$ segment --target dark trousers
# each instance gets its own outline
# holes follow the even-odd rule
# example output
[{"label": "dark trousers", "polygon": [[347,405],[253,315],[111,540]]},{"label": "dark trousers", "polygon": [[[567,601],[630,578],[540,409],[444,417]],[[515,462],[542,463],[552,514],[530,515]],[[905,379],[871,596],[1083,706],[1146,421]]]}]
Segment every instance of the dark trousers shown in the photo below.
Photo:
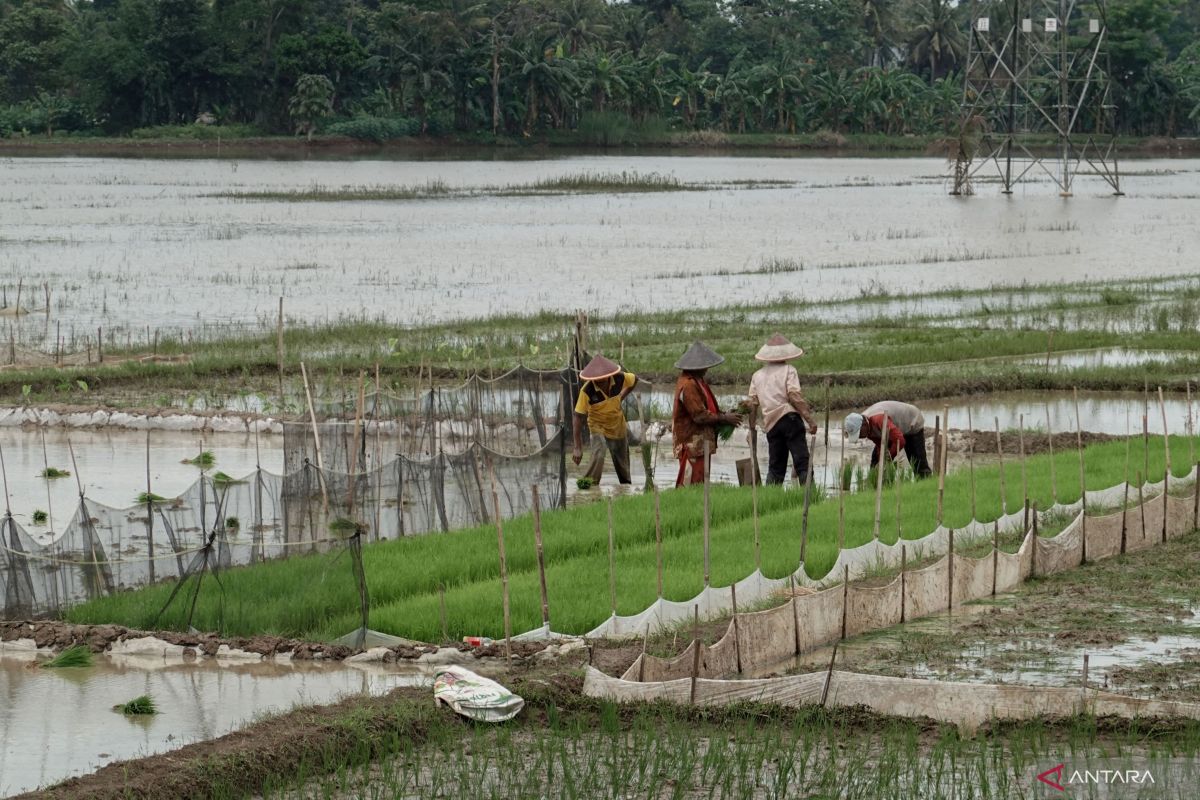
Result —
[{"label": "dark trousers", "polygon": [[[932,472],[927,456],[924,433],[923,429],[904,436],[904,450],[911,468],[917,478],[929,477]],[[876,444],[872,454],[871,466],[875,467],[879,461],[880,444]]]},{"label": "dark trousers", "polygon": [[786,474],[789,454],[792,459],[797,483],[805,483],[807,479],[809,456],[804,421],[798,413],[790,413],[782,418],[766,433],[769,459],[766,483],[778,485],[783,483]]},{"label": "dark trousers", "polygon": [[930,476],[932,472],[927,456],[925,442],[924,429],[904,436],[905,444],[904,449],[911,468],[918,479]]}]

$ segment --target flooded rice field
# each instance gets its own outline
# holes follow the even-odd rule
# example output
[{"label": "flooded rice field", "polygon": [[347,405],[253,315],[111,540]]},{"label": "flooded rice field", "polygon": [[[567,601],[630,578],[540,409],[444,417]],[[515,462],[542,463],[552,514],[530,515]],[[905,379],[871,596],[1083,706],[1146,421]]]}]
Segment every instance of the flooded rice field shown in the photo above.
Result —
[{"label": "flooded rice field", "polygon": [[[975,198],[949,198],[947,164],[938,158],[897,159],[627,156],[568,156],[538,161],[317,161],[12,158],[0,160],[0,279],[10,311],[22,283],[21,306],[36,313],[8,320],[19,344],[45,347],[59,337],[77,346],[103,326],[106,340],[145,341],[151,330],[219,331],[272,324],[282,295],[288,316],[307,322],[361,315],[410,324],[453,318],[586,307],[600,313],[765,300],[785,293],[806,300],[853,298],[882,289],[916,295],[942,288],[1180,274],[1194,270],[1193,253],[1198,242],[1191,199],[1200,194],[1200,161],[1146,161],[1122,181],[1126,197],[1112,198],[1102,182],[1079,181],[1076,196],[1064,201],[1047,185],[1021,185],[1024,196],[1004,197],[986,185]],[[511,190],[561,176],[620,172],[671,176],[697,191],[534,196]],[[297,202],[297,192],[445,186],[444,196],[417,192],[417,199]],[[248,192],[277,193],[266,199],[236,199]]]},{"label": "flooded rice field", "polygon": [[[395,687],[428,684],[433,679],[427,674],[308,662],[266,663],[171,662],[143,656],[98,656],[94,666],[42,669],[34,653],[0,654],[0,797],[5,797],[93,771],[109,763],[172,750],[194,742],[215,738],[272,714],[283,713],[297,706],[329,703],[353,694],[382,694]],[[142,695],[151,695],[159,712],[153,715],[126,716],[112,708]]]}]

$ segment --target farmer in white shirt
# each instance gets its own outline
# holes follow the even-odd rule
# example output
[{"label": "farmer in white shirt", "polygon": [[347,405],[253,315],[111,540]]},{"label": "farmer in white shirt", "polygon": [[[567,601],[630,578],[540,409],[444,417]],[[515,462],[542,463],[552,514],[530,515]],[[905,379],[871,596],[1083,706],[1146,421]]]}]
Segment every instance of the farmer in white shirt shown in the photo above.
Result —
[{"label": "farmer in white shirt", "polygon": [[774,334],[755,355],[755,359],[767,363],[753,374],[749,390],[749,405],[761,410],[768,446],[769,463],[766,484],[782,484],[786,473],[789,453],[792,459],[796,483],[802,484],[807,480],[809,455],[806,436],[817,432],[817,423],[808,403],[804,398],[796,369],[788,362],[803,355],[803,351],[780,334]]}]

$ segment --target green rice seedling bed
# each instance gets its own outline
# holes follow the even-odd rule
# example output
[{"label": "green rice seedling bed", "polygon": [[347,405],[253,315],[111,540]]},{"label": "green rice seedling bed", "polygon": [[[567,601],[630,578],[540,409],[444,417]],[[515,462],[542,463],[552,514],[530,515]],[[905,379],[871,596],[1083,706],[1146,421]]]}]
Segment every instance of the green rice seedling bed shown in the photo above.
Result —
[{"label": "green rice seedling bed", "polygon": [[[495,526],[490,525],[444,534],[434,534],[368,545],[362,551],[371,601],[370,627],[391,634],[429,641],[441,640],[443,593],[448,636],[476,635],[503,636],[502,602]],[[337,551],[228,570],[201,591],[192,625],[233,635],[275,634],[320,639],[340,636],[358,626],[358,601],[348,556]],[[607,501],[542,514],[551,623],[556,632],[584,633],[611,615],[608,566]],[[639,613],[656,599],[656,547],[652,496],[638,495],[613,500],[617,614]],[[661,492],[664,581],[664,597],[682,602],[704,588],[702,487]],[[756,566],[750,489],[715,485],[711,490],[710,584],[722,587],[747,576]],[[758,492],[762,572],[769,577],[785,577],[799,564],[803,492],[764,487]],[[526,516],[504,522],[514,632],[533,629],[542,623],[531,517]],[[896,487],[884,488],[879,537],[886,542],[924,537],[937,526],[937,481],[901,482],[900,518],[896,519]],[[173,587],[168,583],[94,600],[68,612],[69,621],[84,623],[115,623],[137,628],[149,628]],[[823,576],[837,559],[839,504],[836,495],[814,503],[810,510],[806,570],[811,577]],[[1126,477],[1126,443],[1114,442],[1085,449],[1087,488],[1094,491],[1115,485]],[[845,545],[852,548],[873,538],[875,498],[872,492],[845,496]],[[970,521],[970,480],[965,470],[946,477],[944,523],[958,529]],[[999,464],[975,469],[977,517],[986,522],[1002,514]],[[1070,504],[1080,498],[1078,453],[1061,451],[1053,457],[1057,501]],[[1044,510],[1053,504],[1050,455],[1026,459],[1030,500]],[[1150,476],[1161,478],[1164,467],[1163,439],[1151,438],[1146,454],[1139,438],[1130,443],[1130,476],[1149,459]],[[1019,463],[1005,463],[1005,503],[1009,514],[1021,510],[1023,501]],[[1189,472],[1187,438],[1171,437],[1173,472],[1178,477]],[[185,622],[185,605],[177,604],[160,619],[160,627],[181,627]]]}]

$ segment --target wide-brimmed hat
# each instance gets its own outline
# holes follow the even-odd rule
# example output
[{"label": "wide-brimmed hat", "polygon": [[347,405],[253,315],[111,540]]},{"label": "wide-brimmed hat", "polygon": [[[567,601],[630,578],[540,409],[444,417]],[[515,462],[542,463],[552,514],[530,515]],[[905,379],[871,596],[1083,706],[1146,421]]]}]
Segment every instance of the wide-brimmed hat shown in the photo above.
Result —
[{"label": "wide-brimmed hat", "polygon": [[613,376],[621,372],[621,367],[613,361],[601,355],[597,355],[591,359],[587,365],[579,373],[580,378],[584,380],[598,380]]},{"label": "wide-brimmed hat", "polygon": [[778,362],[787,361],[802,356],[804,351],[781,334],[775,333],[767,341],[754,357],[757,360],[767,362]]},{"label": "wide-brimmed hat", "polygon": [[843,424],[843,429],[851,443],[857,442],[860,437],[865,418],[862,414],[855,412],[847,415]]},{"label": "wide-brimmed hat", "polygon": [[694,371],[707,369],[723,363],[725,359],[700,341],[695,341],[673,366],[677,369],[687,371]]}]

